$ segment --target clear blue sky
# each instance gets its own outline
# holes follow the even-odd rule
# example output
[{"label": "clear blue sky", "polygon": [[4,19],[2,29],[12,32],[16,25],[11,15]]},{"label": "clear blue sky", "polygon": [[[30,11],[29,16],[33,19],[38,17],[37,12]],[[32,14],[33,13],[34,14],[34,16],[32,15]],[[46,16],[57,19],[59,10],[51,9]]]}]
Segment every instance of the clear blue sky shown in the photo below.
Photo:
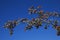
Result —
[{"label": "clear blue sky", "polygon": [[56,34],[56,30],[52,29],[51,26],[48,30],[44,30],[44,28],[43,27],[39,29],[38,30],[34,28],[30,31],[24,32],[24,27],[27,25],[23,24],[19,24],[14,30],[15,30],[13,35],[11,36],[9,35],[9,31],[6,29],[2,28],[2,27],[7,20],[11,20],[19,18],[17,17],[23,18],[27,18],[32,19],[30,18],[35,17],[35,15],[33,16],[28,14],[28,11],[27,11],[30,6],[34,5],[35,7],[39,5],[41,5],[43,10],[46,11],[50,11],[48,12],[55,11],[60,12],[60,0],[0,0],[0,40],[60,40],[60,36],[57,36]]}]

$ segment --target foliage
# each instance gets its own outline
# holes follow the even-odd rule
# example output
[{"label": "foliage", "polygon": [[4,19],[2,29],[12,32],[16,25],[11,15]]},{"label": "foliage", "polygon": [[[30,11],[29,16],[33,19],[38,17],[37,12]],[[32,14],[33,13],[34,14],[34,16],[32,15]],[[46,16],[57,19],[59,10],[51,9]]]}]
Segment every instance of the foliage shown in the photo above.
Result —
[{"label": "foliage", "polygon": [[[60,26],[58,24],[58,20],[51,20],[48,18],[52,17],[56,17],[60,18],[60,14],[56,12],[45,12],[42,10],[40,10],[41,6],[39,6],[36,8],[34,8],[34,6],[30,7],[28,10],[29,14],[35,14],[39,15],[35,18],[33,18],[30,20],[26,18],[19,19],[11,21],[7,21],[4,26],[4,28],[5,28],[9,29],[10,33],[10,35],[12,35],[14,30],[13,30],[20,22],[25,23],[28,25],[25,27],[25,31],[28,30],[30,30],[34,27],[36,27],[36,29],[40,28],[44,22],[46,24],[44,28],[44,29],[48,29],[48,27],[50,24],[54,26],[51,27],[57,30],[57,35],[60,36]],[[52,24],[52,22],[53,22],[53,23]]]}]

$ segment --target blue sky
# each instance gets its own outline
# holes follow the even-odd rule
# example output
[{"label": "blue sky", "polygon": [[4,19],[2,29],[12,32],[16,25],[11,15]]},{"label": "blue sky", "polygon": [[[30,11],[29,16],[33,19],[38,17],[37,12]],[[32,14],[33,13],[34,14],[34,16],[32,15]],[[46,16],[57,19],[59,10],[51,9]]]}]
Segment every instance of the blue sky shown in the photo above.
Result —
[{"label": "blue sky", "polygon": [[28,10],[29,7],[33,5],[36,7],[39,5],[43,6],[42,7],[42,10],[51,12],[55,11],[60,12],[60,0],[0,0],[0,40],[60,40],[60,36],[57,36],[56,34],[56,30],[52,29],[50,26],[50,28],[46,30],[42,27],[39,29],[38,30],[34,28],[30,31],[24,32],[24,27],[27,25],[20,23],[22,24],[20,24],[14,29],[14,33],[11,37],[9,34],[9,31],[6,29],[2,28],[2,27],[7,20],[13,20],[19,18],[17,17],[23,18],[27,18],[32,19],[30,18],[37,16],[35,15],[29,15],[27,10]]}]

